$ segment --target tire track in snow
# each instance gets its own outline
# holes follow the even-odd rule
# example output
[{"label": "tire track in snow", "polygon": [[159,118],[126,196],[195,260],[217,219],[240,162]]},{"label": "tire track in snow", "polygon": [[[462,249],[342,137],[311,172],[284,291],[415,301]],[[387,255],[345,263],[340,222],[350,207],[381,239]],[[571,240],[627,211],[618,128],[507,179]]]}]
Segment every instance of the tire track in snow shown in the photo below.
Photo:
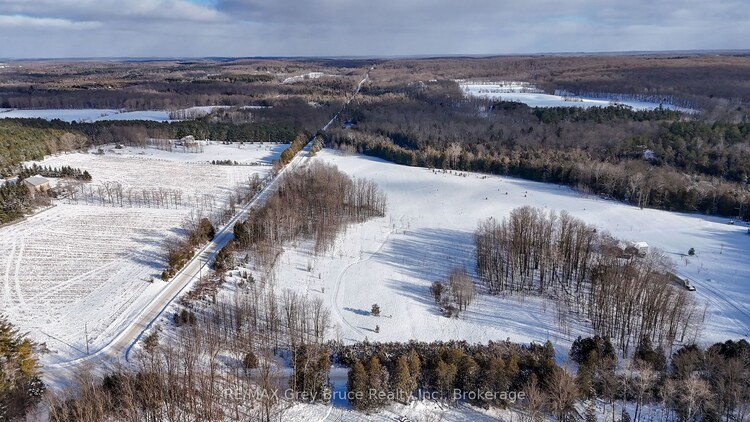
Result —
[{"label": "tire track in snow", "polygon": [[84,280],[89,277],[97,274],[112,267],[116,264],[120,264],[125,260],[121,259],[112,261],[87,272],[76,276],[57,284],[56,284],[49,288],[44,290],[37,295],[43,298],[49,296],[49,294],[58,292],[58,291],[67,289],[71,285]]},{"label": "tire track in snow", "polygon": [[[742,316],[750,320],[750,313],[746,310],[738,305],[733,299],[729,298],[726,294],[722,293],[719,289],[714,288],[709,290],[712,294],[725,302],[731,307],[738,311]],[[743,322],[742,324],[747,330],[748,326],[747,323]]]},{"label": "tire track in snow", "polygon": [[16,246],[16,239],[14,236],[12,241],[10,251],[7,256],[7,260],[6,267],[4,275],[4,301],[7,307],[11,307],[11,300],[10,277],[10,273],[13,262]]},{"label": "tire track in snow", "polygon": [[396,229],[392,229],[388,233],[383,241],[378,248],[378,249],[371,253],[369,257],[351,263],[344,268],[339,274],[337,281],[333,299],[333,307],[342,322],[347,326],[364,337],[367,337],[361,330],[346,320],[338,302],[338,298],[343,277],[353,266],[366,262],[370,260],[379,253],[388,241],[395,230]]},{"label": "tire track in snow", "polygon": [[742,314],[747,315],[729,299],[716,291],[716,289],[702,283],[699,284],[692,281],[697,287],[701,287],[701,292],[700,296],[707,302],[722,312],[723,317],[734,322],[739,335],[744,328],[745,336],[750,328],[747,323],[731,316],[727,313],[728,307],[734,308]]},{"label": "tire track in snow", "polygon": [[21,245],[18,251],[16,259],[16,265],[14,273],[14,289],[18,300],[17,301],[24,309],[28,309],[27,304],[24,298],[20,282],[19,274],[21,269],[21,265],[23,256],[23,252],[25,248],[25,243],[22,239]]}]

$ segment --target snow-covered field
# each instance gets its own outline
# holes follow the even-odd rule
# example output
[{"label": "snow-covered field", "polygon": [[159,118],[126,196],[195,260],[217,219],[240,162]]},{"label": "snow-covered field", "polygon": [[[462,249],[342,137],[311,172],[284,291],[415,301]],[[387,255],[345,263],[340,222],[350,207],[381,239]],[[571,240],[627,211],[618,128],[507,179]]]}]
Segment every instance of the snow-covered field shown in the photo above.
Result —
[{"label": "snow-covered field", "polygon": [[284,79],[282,83],[285,84],[295,83],[310,79],[317,79],[321,78],[325,76],[335,76],[333,75],[328,75],[322,72],[310,72],[305,74],[292,76]]},{"label": "snow-covered field", "polygon": [[[463,81],[458,84],[466,96],[497,100],[519,102],[526,104],[531,107],[577,107],[586,108],[595,106],[604,107],[612,104],[610,100],[581,97],[565,97],[558,95],[547,94],[526,83],[518,82],[486,83],[475,83]],[[692,112],[693,110],[678,107],[668,104],[660,104],[651,102],[630,100],[618,100],[617,104],[625,105],[637,110],[649,110],[658,108],[660,105],[668,109],[679,110],[685,112]]]},{"label": "snow-covered field", "polygon": [[[0,118],[40,118],[48,120],[58,119],[69,122],[75,121],[82,122],[92,122],[110,120],[144,120],[165,122],[170,120],[169,111],[165,110],[137,111],[128,111],[112,109],[35,109],[31,110],[21,109],[0,109]],[[201,107],[193,107],[179,111],[187,115],[196,116],[202,114],[208,114],[214,109],[223,107],[221,106],[205,106]]]},{"label": "snow-covered field", "polygon": [[[725,219],[644,209],[581,194],[566,187],[508,178],[461,172],[443,173],[421,168],[405,167],[358,155],[346,156],[325,150],[315,158],[333,163],[349,175],[373,179],[388,195],[389,209],[386,217],[353,226],[338,240],[334,249],[323,256],[312,255],[308,244],[290,248],[279,259],[276,276],[278,287],[306,292],[310,296],[322,296],[332,309],[333,320],[338,325],[334,336],[348,342],[368,339],[372,341],[440,340],[463,339],[473,342],[509,339],[522,342],[551,340],[562,358],[576,336],[591,333],[586,322],[571,318],[561,330],[555,304],[536,297],[524,298],[481,295],[459,319],[448,319],[441,315],[428,290],[431,283],[445,278],[451,269],[462,266],[473,273],[473,232],[479,220],[489,217],[501,218],[517,207],[527,205],[568,212],[622,239],[647,242],[673,258],[678,272],[693,279],[699,304],[708,306],[705,327],[696,341],[706,343],[750,336],[750,266],[745,262],[750,250],[750,238],[744,225],[729,225]],[[381,317],[372,317],[369,313],[373,303],[380,304]],[[686,257],[689,247],[695,247],[696,257]]]},{"label": "snow-covered field", "polygon": [[[255,170],[266,171],[270,170],[271,161],[279,156],[289,144],[262,143],[246,144],[240,148],[239,144],[225,145],[214,143],[204,147],[204,153],[169,152],[150,148],[142,148],[126,147],[122,149],[105,148],[105,154],[100,156],[95,154],[66,154],[47,158],[40,164],[55,167],[66,165],[88,170],[95,179],[94,183],[103,181],[120,182],[124,187],[181,189],[185,194],[192,195],[210,194],[219,197],[222,192],[226,193],[239,183],[246,182]],[[227,160],[228,159],[244,164],[237,166],[211,165],[210,160]]]},{"label": "snow-covered field", "polygon": [[[64,200],[55,201],[55,206],[16,224],[0,228],[0,310],[37,341],[46,343],[52,353],[43,356],[44,365],[85,356],[87,334],[91,353],[96,351],[120,332],[140,309],[157,295],[165,285],[158,277],[165,264],[162,248],[165,240],[181,232],[180,226],[193,209],[190,205],[167,209],[71,204]],[[219,206],[233,187],[257,173],[262,177],[270,171],[270,165],[216,166],[205,162],[214,159],[229,159],[245,163],[267,163],[278,156],[287,145],[266,143],[262,144],[245,144],[243,148],[215,144],[205,146],[205,153],[172,153],[150,149],[128,148],[120,150],[109,147],[104,155],[75,153],[50,157],[38,164],[55,167],[67,165],[87,170],[92,174],[94,186],[106,181],[120,182],[124,187],[180,189],[189,195],[212,194]]]}]

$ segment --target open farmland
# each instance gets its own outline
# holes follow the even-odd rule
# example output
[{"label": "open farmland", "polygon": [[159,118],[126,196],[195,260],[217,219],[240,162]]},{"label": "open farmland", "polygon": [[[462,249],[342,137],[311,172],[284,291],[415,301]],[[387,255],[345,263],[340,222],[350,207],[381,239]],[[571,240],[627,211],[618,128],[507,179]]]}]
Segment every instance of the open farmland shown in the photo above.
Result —
[{"label": "open farmland", "polygon": [[459,86],[467,97],[476,97],[499,101],[519,102],[532,107],[578,107],[582,108],[595,107],[606,107],[614,103],[630,107],[636,110],[652,110],[660,107],[687,112],[695,112],[695,110],[674,106],[660,98],[661,102],[656,102],[654,98],[642,99],[636,96],[611,94],[601,98],[591,98],[583,96],[548,94],[532,85],[520,82],[478,82],[460,81]]},{"label": "open farmland", "polygon": [[[160,292],[165,284],[157,278],[165,264],[163,245],[166,239],[182,234],[181,225],[189,215],[208,214],[225,202],[233,188],[256,174],[263,178],[271,169],[270,162],[285,148],[285,144],[248,144],[241,148],[207,144],[203,153],[175,153],[141,148],[109,149],[104,155],[76,153],[50,157],[38,164],[45,166],[71,166],[87,170],[93,175],[92,190],[108,182],[123,184],[123,188],[136,190],[166,188],[183,192],[184,200],[180,206],[159,207],[135,206],[115,206],[62,199],[55,201],[53,207],[16,224],[0,228],[0,278],[3,287],[0,302],[4,311],[24,330],[28,330],[37,341],[46,343],[51,352],[45,356],[45,363],[69,360],[85,355],[87,334],[90,351],[95,351],[118,333],[140,309]],[[235,160],[243,165],[230,166],[210,165],[207,160]],[[206,195],[210,195],[211,201],[190,201]]]},{"label": "open farmland", "polygon": [[[203,153],[168,152],[153,149],[135,148],[106,148],[104,155],[75,153],[46,158],[40,165],[57,167],[66,165],[88,170],[94,178],[93,185],[103,182],[118,182],[126,188],[151,189],[156,188],[179,189],[186,195],[212,195],[219,197],[222,192],[226,194],[239,183],[245,182],[256,172],[264,173],[270,170],[271,161],[279,155],[286,144],[261,144],[248,145],[244,150],[236,146],[216,145],[207,145]],[[245,165],[237,166],[223,166],[210,164],[210,160],[233,160]]]},{"label": "open farmland", "polygon": [[[703,332],[692,333],[685,340],[706,343],[732,338],[747,338],[750,334],[750,291],[745,282],[750,276],[750,269],[743,263],[750,249],[747,227],[729,224],[726,219],[645,209],[581,194],[566,187],[465,172],[446,172],[401,166],[362,156],[347,156],[325,151],[316,157],[333,163],[350,175],[374,180],[388,194],[389,208],[386,217],[351,227],[339,240],[331,252],[315,257],[307,244],[288,250],[279,260],[276,277],[281,288],[306,291],[309,296],[322,296],[331,307],[337,328],[335,336],[346,342],[360,341],[366,338],[372,341],[445,340],[462,339],[474,342],[509,339],[522,342],[551,340],[558,348],[558,357],[564,357],[571,342],[579,335],[589,335],[591,328],[587,321],[558,309],[554,302],[540,297],[492,296],[481,294],[459,319],[446,319],[429,295],[431,282],[444,280],[453,268],[462,267],[474,274],[473,232],[479,220],[489,217],[502,219],[514,208],[527,205],[558,211],[565,210],[604,231],[629,241],[645,241],[671,258],[678,274],[689,276],[697,287],[696,296],[700,312],[707,307]],[[370,316],[370,307],[377,302],[383,314],[378,318]],[[697,251],[693,258],[686,255],[691,246]]]},{"label": "open farmland", "polygon": [[[5,109],[0,109],[0,119],[35,118],[39,118],[49,120],[57,119],[68,122],[77,121],[77,122],[118,121],[137,120],[167,122],[175,120],[170,118],[170,111],[164,110],[131,111],[110,109]],[[193,107],[182,110],[176,110],[175,113],[194,117],[203,116],[209,113],[214,109],[219,107],[206,106],[208,107]]]}]

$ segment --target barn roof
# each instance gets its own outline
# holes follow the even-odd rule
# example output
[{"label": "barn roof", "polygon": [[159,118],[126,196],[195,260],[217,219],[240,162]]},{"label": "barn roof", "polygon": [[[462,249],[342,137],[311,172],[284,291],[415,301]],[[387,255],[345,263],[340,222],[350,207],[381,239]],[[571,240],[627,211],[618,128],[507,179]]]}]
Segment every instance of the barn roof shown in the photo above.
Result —
[{"label": "barn roof", "polygon": [[24,179],[24,183],[25,182],[32,185],[33,186],[40,186],[49,183],[49,180],[41,176],[37,175]]}]

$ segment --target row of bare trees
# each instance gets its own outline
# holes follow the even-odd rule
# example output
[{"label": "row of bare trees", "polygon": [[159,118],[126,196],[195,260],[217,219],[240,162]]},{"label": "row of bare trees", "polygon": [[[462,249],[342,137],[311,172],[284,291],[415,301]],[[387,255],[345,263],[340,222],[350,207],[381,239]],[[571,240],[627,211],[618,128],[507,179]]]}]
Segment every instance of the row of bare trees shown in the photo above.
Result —
[{"label": "row of bare trees", "polygon": [[506,219],[499,221],[491,217],[480,222],[475,233],[475,242],[477,249],[477,272],[487,284],[492,293],[507,291],[511,292],[534,291],[542,292],[559,287],[570,293],[578,293],[582,287],[582,283],[589,274],[589,265],[594,257],[594,250],[597,234],[595,229],[564,211],[559,215],[530,207],[514,209]]},{"label": "row of bare trees", "polygon": [[492,293],[538,293],[555,297],[567,307],[589,318],[597,335],[612,338],[625,354],[643,336],[647,336],[656,343],[668,347],[676,340],[685,340],[699,319],[695,304],[687,291],[678,287],[674,282],[669,261],[657,251],[651,251],[646,256],[626,255],[615,246],[617,242],[608,235],[597,232],[595,228],[565,212],[558,214],[530,207],[514,209],[509,216],[501,221],[490,218],[479,223],[475,236],[477,273]]},{"label": "row of bare trees", "polygon": [[605,254],[598,254],[599,261],[594,264],[590,280],[587,284],[588,292],[582,295],[579,308],[590,320],[595,331],[602,336],[611,337],[624,353],[628,352],[642,336],[647,336],[656,344],[669,348],[676,341],[694,341],[698,326],[702,320],[702,316],[690,292],[675,283],[664,257],[658,253],[650,253],[646,256],[638,259],[624,259]]},{"label": "row of bare trees", "polygon": [[[268,280],[235,281],[233,292],[193,297],[193,301],[182,301],[183,312],[175,315],[189,315],[189,318],[175,318],[175,326],[158,327],[143,340],[141,349],[135,352],[129,365],[118,368],[101,380],[87,368],[78,373],[69,388],[48,397],[47,407],[51,421],[153,421],[230,420],[235,421],[258,420],[280,420],[290,400],[299,397],[297,389],[310,388],[309,373],[327,383],[330,354],[322,345],[331,328],[330,313],[320,298],[311,298],[289,290],[278,292]],[[312,361],[319,362],[315,372],[311,372],[307,364]],[[291,370],[284,369],[284,361],[289,356],[292,364]],[[208,282],[218,284],[221,279],[217,273]]]},{"label": "row of bare trees", "polygon": [[188,196],[180,189],[159,187],[147,188],[124,187],[120,182],[112,181],[104,181],[96,185],[90,184],[75,180],[65,180],[60,186],[61,193],[66,198],[68,203],[78,204],[127,207],[150,208],[179,208],[185,206],[211,209],[217,204],[214,195],[208,194]]},{"label": "row of bare trees", "polygon": [[386,196],[373,182],[363,179],[352,179],[332,165],[316,162],[306,167],[295,169],[280,180],[278,190],[261,209],[249,215],[248,220],[235,226],[235,238],[238,248],[252,248],[257,254],[258,261],[263,265],[271,265],[281,246],[286,242],[308,238],[314,241],[316,252],[322,252],[331,247],[339,231],[350,223],[361,222],[368,219],[385,215],[387,203]]}]

